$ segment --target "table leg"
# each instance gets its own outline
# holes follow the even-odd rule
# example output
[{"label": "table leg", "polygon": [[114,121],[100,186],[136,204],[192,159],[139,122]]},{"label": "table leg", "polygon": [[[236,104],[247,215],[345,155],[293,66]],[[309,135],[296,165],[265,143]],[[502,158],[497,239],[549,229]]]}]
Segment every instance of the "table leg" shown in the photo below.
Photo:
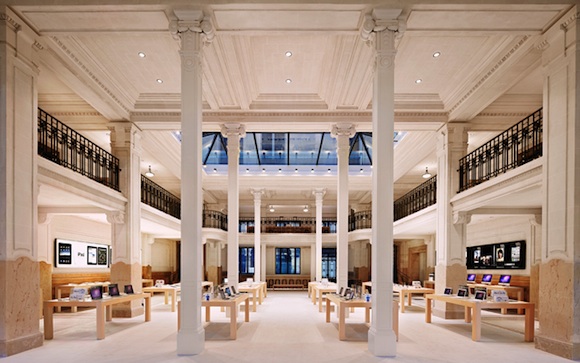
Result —
[{"label": "table leg", "polygon": [[467,306],[465,306],[464,309],[464,321],[467,323],[471,323],[472,319],[471,310],[471,308]]},{"label": "table leg", "polygon": [[427,323],[431,323],[432,305],[431,300],[432,299],[426,298],[425,321]]},{"label": "table leg", "polygon": [[407,293],[408,299],[408,306],[410,307],[412,304],[412,293],[410,292]]},{"label": "table leg", "polygon": [[534,307],[532,306],[533,307],[528,306],[525,310],[525,340],[526,342],[530,342],[534,341],[534,332],[535,328],[534,323]]},{"label": "table leg", "polygon": [[322,300],[323,294],[321,290],[318,290],[318,298],[319,312],[322,312]]},{"label": "table leg", "polygon": [[[230,338],[234,340],[237,338],[237,321],[235,311],[236,311],[236,307],[237,305],[235,303],[230,305],[229,310],[230,308],[230,320],[231,318],[230,327]],[[246,303],[246,307],[247,309],[248,304],[247,300]]]},{"label": "table leg", "polygon": [[397,302],[395,301],[393,302],[392,317],[392,326],[396,336],[396,341],[398,341],[399,335],[399,322],[398,309]]},{"label": "table leg", "polygon": [[206,322],[210,322],[210,318],[211,308],[208,304],[206,307],[205,313],[206,312],[205,316]]},{"label": "table leg", "polygon": [[149,296],[147,296],[143,299],[145,299],[145,321],[147,322],[151,320],[151,297]]},{"label": "table leg", "polygon": [[329,299],[327,299],[326,304],[326,322],[329,323],[330,321],[330,319],[331,303]]},{"label": "table leg", "polygon": [[317,296],[316,298],[317,290],[315,289],[313,289],[311,295],[312,302],[315,306],[316,304],[316,300]]},{"label": "table leg", "polygon": [[175,312],[176,306],[177,291],[175,288],[172,292],[171,290],[171,312]]},{"label": "table leg", "polygon": [[[524,301],[523,290],[518,290],[517,297],[518,301]],[[518,308],[517,313],[521,315],[522,314],[524,314],[524,310],[526,309]]]},{"label": "table leg", "polygon": [[369,307],[365,307],[365,323],[370,323],[370,309]]},{"label": "table leg", "polygon": [[44,304],[43,312],[44,318],[44,339],[47,340],[53,339],[54,330],[53,329],[53,307],[48,305],[49,304]]},{"label": "table leg", "polygon": [[399,291],[399,295],[400,303],[399,301],[401,313],[404,313],[405,311],[405,294],[402,290],[400,293]]},{"label": "table leg", "polygon": [[473,307],[472,320],[472,340],[475,341],[479,341],[481,337],[481,308],[478,303]]},{"label": "table leg", "polygon": [[[62,293],[60,288],[57,288],[56,291],[56,299],[60,301],[62,297]],[[57,306],[56,309],[56,311],[60,313],[62,309],[61,306]]]},{"label": "table leg", "polygon": [[[252,295],[252,305],[253,303],[252,310],[254,312],[256,312],[257,298],[257,291],[255,290],[253,290]],[[250,302],[248,301],[245,303],[247,304]]]},{"label": "table leg", "polygon": [[[177,308],[177,329],[179,333],[180,327],[180,309],[181,303],[179,300]],[[146,309],[147,311],[147,308]],[[146,313],[147,315],[147,312]]]},{"label": "table leg", "polygon": [[[246,301],[245,308],[245,322],[249,322],[250,320],[250,314],[249,305]],[[254,307],[255,309],[255,304]]]},{"label": "table leg", "polygon": [[164,294],[164,304],[167,305],[168,303],[169,291],[165,291]]},{"label": "table leg", "polygon": [[112,321],[112,307],[111,305],[107,305],[105,309],[106,313],[106,321]]},{"label": "table leg", "polygon": [[263,288],[261,287],[259,288],[258,301],[260,305],[261,305],[263,301]]},{"label": "table leg", "polygon": [[105,338],[105,317],[106,313],[105,311],[107,307],[101,304],[96,305],[97,333],[97,339],[101,340]]},{"label": "table leg", "polygon": [[346,312],[346,305],[339,302],[338,304],[339,308],[339,340],[346,340],[345,318]]}]

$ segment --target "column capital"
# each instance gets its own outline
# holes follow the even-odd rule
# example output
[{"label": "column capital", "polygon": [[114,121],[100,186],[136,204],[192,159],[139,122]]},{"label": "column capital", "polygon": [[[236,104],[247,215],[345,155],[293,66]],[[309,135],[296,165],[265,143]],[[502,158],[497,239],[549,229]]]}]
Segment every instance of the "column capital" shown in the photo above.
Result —
[{"label": "column capital", "polygon": [[107,126],[110,131],[110,136],[111,144],[112,148],[132,148],[140,155],[142,150],[141,143],[141,129],[136,126],[136,125],[129,121],[111,121]]},{"label": "column capital", "polygon": [[403,9],[374,8],[371,14],[366,14],[362,25],[360,29],[360,37],[366,42],[373,42],[376,33],[385,31],[386,30],[400,38],[406,29],[406,22],[398,19]]},{"label": "column capital", "polygon": [[174,14],[177,19],[171,20],[169,24],[169,30],[175,40],[182,40],[182,35],[189,32],[200,33],[205,36],[204,41],[206,43],[210,43],[215,36],[215,29],[210,17],[204,17],[203,10],[189,9],[174,9]]},{"label": "column capital", "polygon": [[222,136],[226,137],[227,138],[238,136],[239,138],[243,138],[246,134],[245,127],[243,124],[233,123],[228,123],[226,124],[222,124],[220,127]]},{"label": "column capital", "polygon": [[125,213],[121,211],[116,210],[114,211],[107,211],[106,214],[107,221],[111,224],[121,224],[125,223]]},{"label": "column capital", "polygon": [[251,188],[250,191],[253,196],[254,196],[254,202],[261,201],[261,197],[265,194],[265,189],[263,188]]},{"label": "column capital", "polygon": [[43,225],[50,224],[53,216],[53,214],[39,212],[37,217],[38,219],[38,223],[39,225]]},{"label": "column capital", "polygon": [[335,138],[339,138],[341,136],[345,136],[349,138],[353,137],[355,135],[356,131],[355,127],[353,124],[347,123],[339,123],[332,126],[331,135],[331,136]]},{"label": "column capital", "polygon": [[464,224],[466,225],[470,223],[471,221],[471,213],[465,212],[454,212],[453,215],[453,224]]},{"label": "column capital", "polygon": [[322,200],[326,193],[326,188],[315,188],[314,190],[313,188],[312,194],[316,197],[316,201],[322,201]]}]

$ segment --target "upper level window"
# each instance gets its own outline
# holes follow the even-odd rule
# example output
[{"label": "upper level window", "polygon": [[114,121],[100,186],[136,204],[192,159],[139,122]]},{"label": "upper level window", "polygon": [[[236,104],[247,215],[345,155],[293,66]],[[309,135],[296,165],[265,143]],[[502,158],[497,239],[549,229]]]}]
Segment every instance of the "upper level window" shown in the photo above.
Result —
[{"label": "upper level window", "polygon": [[300,248],[276,248],[275,252],[276,262],[276,274],[300,274]]}]

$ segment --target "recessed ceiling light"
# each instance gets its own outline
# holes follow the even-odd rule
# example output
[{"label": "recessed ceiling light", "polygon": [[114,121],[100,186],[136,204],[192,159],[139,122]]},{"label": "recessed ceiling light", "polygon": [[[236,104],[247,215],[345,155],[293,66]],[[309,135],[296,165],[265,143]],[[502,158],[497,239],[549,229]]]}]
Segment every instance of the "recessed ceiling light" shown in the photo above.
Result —
[{"label": "recessed ceiling light", "polygon": [[414,82],[417,84],[418,84],[422,83],[422,79],[418,79]]},{"label": "recessed ceiling light", "polygon": [[311,172],[312,173],[314,173],[314,169],[312,167]]},{"label": "recessed ceiling light", "polygon": [[247,169],[246,167],[246,173],[250,172],[249,171],[248,167]]},{"label": "recessed ceiling light", "polygon": [[266,171],[264,167],[262,170],[262,173],[266,173],[264,172]]},{"label": "recessed ceiling light", "polygon": [[288,84],[292,83],[292,80],[291,79],[287,79],[284,81]]},{"label": "recessed ceiling light", "polygon": [[331,171],[330,167],[327,171],[329,174]]},{"label": "recessed ceiling light", "polygon": [[145,58],[146,56],[147,55],[143,52],[139,52],[138,55],[140,58]]},{"label": "recessed ceiling light", "polygon": [[438,51],[434,53],[433,52],[433,57],[436,58],[440,56],[441,54],[442,53]]},{"label": "recessed ceiling light", "polygon": [[281,173],[282,171],[281,167],[280,169],[279,167],[278,172]]},{"label": "recessed ceiling light", "polygon": [[156,82],[160,84],[164,82],[163,81],[162,79],[157,79]]},{"label": "recessed ceiling light", "polygon": [[298,171],[297,167],[295,170],[295,173],[299,172]]},{"label": "recessed ceiling light", "polygon": [[361,168],[360,171],[360,173],[363,173],[364,170]]},{"label": "recessed ceiling light", "polygon": [[286,51],[285,54],[286,57],[291,57],[292,56],[292,52],[290,51]]}]

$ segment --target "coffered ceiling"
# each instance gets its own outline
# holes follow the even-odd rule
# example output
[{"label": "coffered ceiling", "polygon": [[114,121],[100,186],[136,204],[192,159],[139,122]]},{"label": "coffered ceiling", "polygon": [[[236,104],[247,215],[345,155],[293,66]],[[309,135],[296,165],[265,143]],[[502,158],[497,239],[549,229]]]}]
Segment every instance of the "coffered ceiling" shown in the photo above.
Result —
[{"label": "coffered ceiling", "polygon": [[[493,3],[473,1],[377,1],[362,3],[353,0],[332,4],[293,0],[282,4],[260,1],[251,3],[202,1],[198,3],[215,27],[217,36],[203,51],[203,85],[204,131],[218,131],[221,124],[229,122],[243,123],[248,131],[329,131],[335,122],[352,122],[359,131],[371,131],[373,51],[358,35],[364,17],[376,6],[400,7],[407,27],[397,45],[395,72],[395,130],[408,132],[395,151],[395,193],[398,197],[420,183],[425,167],[436,174],[435,131],[446,122],[464,121],[471,122],[470,145],[472,149],[540,107],[542,102],[541,52],[536,49],[543,32],[571,8],[573,1],[497,1]],[[162,5],[149,1],[122,0],[113,2],[90,1],[50,1],[7,1],[12,10],[42,37],[44,44],[39,80],[39,106],[108,149],[106,122],[110,120],[132,120],[143,130],[143,173],[150,164],[156,173],[156,181],[176,194],[180,194],[180,145],[170,134],[180,128],[180,69],[179,44],[167,30],[175,7],[196,6],[184,1],[167,1]],[[329,190],[325,198],[331,205],[336,193],[336,178],[303,176],[297,184],[296,178],[264,178],[260,176],[242,176],[240,181],[242,205],[252,206],[250,188],[261,187],[272,190],[272,205],[291,200],[309,201],[314,187],[325,187]],[[204,179],[207,201],[226,203],[226,177],[206,175]],[[351,181],[351,200],[370,202],[371,177],[352,176]]]}]

